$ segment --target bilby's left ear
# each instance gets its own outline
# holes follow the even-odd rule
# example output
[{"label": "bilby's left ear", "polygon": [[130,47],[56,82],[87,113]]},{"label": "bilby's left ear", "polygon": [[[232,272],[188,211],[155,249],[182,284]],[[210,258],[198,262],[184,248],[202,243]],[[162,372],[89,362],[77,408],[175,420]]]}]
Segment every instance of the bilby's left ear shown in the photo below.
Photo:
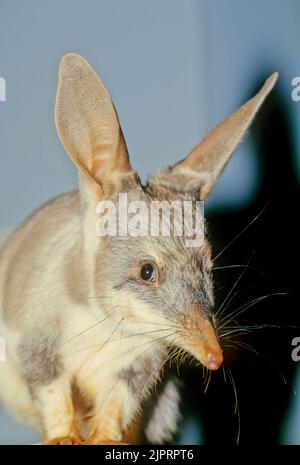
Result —
[{"label": "bilby's left ear", "polygon": [[273,73],[267,80],[259,92],[245,104],[233,113],[212,131],[200,144],[195,147],[185,159],[153,176],[149,180],[149,185],[156,185],[156,188],[175,190],[183,192],[186,191],[199,191],[201,200],[205,200],[212,190],[220,174],[230,158],[241,139],[243,135],[250,125],[253,119],[266,97],[272,89],[278,77],[278,73]]}]

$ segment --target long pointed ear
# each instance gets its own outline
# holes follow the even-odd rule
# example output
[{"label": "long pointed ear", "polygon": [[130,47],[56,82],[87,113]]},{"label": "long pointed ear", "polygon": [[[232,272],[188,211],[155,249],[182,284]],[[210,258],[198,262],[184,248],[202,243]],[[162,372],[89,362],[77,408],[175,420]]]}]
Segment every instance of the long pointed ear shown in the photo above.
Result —
[{"label": "long pointed ear", "polygon": [[164,188],[174,190],[174,185],[176,190],[187,191],[200,191],[200,199],[205,200],[212,190],[220,174],[224,168],[244,134],[249,127],[255,115],[277,80],[278,73],[273,73],[267,80],[262,88],[256,95],[219,125],[198,145],[194,148],[186,158],[175,165],[160,172],[149,180],[149,184],[158,184]]},{"label": "long pointed ear", "polygon": [[130,165],[128,153],[117,115],[110,97],[103,84],[89,64],[80,56],[76,54],[67,54],[62,58],[59,69],[59,78],[56,102],[55,116],[57,131],[64,146],[83,176],[83,186],[89,188],[89,193],[99,199],[121,189],[124,184],[137,182],[137,175]]}]

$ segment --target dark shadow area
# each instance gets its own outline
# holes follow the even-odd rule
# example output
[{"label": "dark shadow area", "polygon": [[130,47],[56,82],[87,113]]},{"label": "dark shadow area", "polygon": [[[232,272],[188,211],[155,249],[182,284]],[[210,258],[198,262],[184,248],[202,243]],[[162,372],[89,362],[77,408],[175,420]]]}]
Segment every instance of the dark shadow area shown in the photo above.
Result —
[{"label": "dark shadow area", "polygon": [[[289,403],[293,395],[293,377],[298,366],[291,358],[293,336],[300,336],[300,330],[288,326],[300,326],[299,294],[299,258],[300,223],[298,217],[300,202],[300,191],[293,162],[295,156],[288,109],[279,90],[275,90],[265,104],[251,129],[251,134],[254,139],[255,153],[260,163],[259,186],[255,197],[247,208],[236,211],[225,211],[208,214],[209,228],[214,257],[218,257],[215,261],[216,309],[227,299],[222,309],[225,318],[233,311],[240,308],[242,313],[229,323],[228,332],[237,329],[239,324],[254,326],[247,335],[235,332],[223,339],[226,372],[212,373],[208,389],[204,395],[202,370],[185,368],[185,411],[198,411],[204,431],[206,444],[236,444],[240,429],[239,444],[277,444],[280,440],[280,434]],[[261,296],[268,296],[256,302]],[[231,376],[236,384],[234,389]]]}]

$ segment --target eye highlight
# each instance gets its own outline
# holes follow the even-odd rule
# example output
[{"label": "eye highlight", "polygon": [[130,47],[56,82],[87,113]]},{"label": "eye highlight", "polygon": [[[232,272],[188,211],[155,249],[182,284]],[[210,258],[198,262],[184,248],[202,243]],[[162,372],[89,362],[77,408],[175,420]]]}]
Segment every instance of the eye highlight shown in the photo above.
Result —
[{"label": "eye highlight", "polygon": [[157,271],[155,265],[154,265],[150,263],[146,263],[142,265],[140,271],[140,279],[143,281],[150,283],[155,283],[157,280]]}]

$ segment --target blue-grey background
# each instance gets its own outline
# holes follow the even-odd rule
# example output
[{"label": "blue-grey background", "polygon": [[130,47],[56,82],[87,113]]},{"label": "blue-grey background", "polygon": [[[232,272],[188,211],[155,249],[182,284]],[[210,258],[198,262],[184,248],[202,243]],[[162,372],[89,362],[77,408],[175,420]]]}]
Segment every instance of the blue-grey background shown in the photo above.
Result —
[{"label": "blue-grey background", "polygon": [[[77,181],[76,172],[56,136],[53,114],[59,58],[70,50],[80,53],[88,59],[105,82],[115,102],[131,155],[132,163],[143,178],[161,166],[173,163],[184,156],[210,129],[246,99],[257,80],[276,70],[280,73],[279,85],[290,107],[293,125],[297,128],[300,122],[300,103],[293,102],[290,95],[292,77],[300,75],[299,31],[300,9],[299,0],[85,0],[0,0],[0,76],[5,78],[7,87],[7,102],[0,102],[0,234],[9,231],[33,209],[52,196],[73,188]],[[208,208],[234,207],[249,202],[257,181],[256,166],[250,137],[239,148],[208,204]],[[0,421],[0,443],[27,443],[35,440],[34,434],[1,414]],[[296,408],[291,408],[282,437],[282,442],[300,443],[300,427],[294,423],[300,420],[299,397],[295,396]],[[191,443],[196,440],[192,419],[188,419],[182,441]],[[300,140],[297,131],[295,169],[299,174],[300,160]]]}]

